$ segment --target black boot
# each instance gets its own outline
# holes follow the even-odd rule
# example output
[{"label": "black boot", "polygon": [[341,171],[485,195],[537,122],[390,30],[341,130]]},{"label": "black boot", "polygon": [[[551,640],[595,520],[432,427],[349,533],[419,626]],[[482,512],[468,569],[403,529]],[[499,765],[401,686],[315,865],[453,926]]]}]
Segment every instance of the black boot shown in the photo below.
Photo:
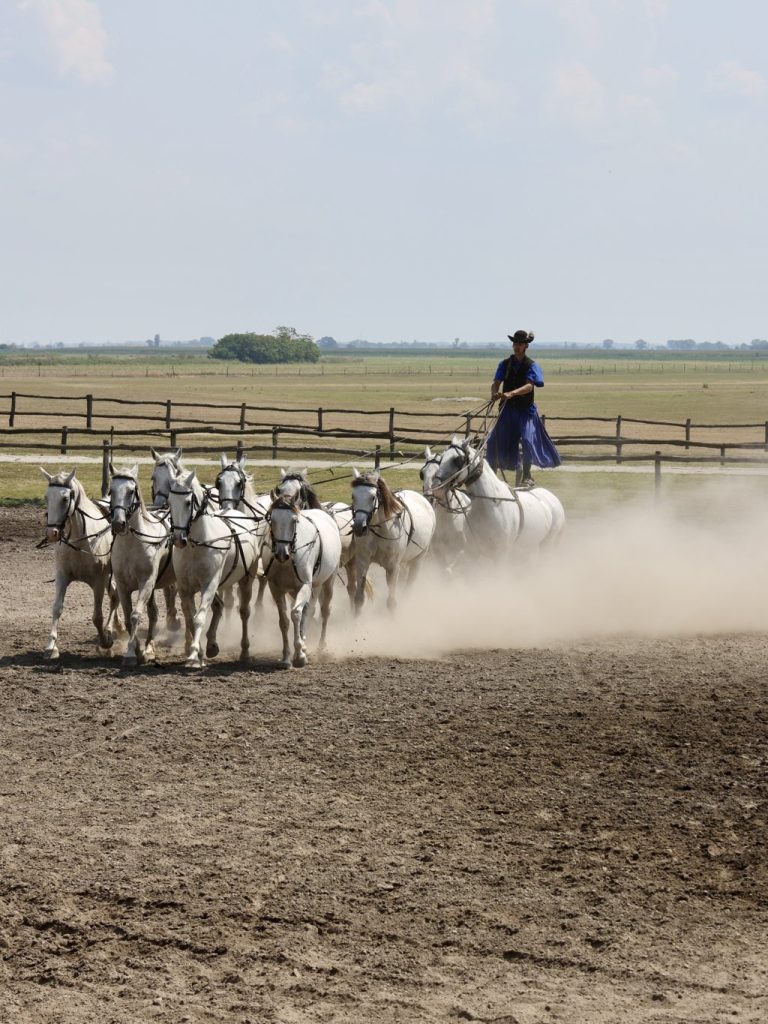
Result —
[{"label": "black boot", "polygon": [[523,466],[521,486],[526,487],[534,487],[534,481],[531,475],[531,462],[524,462]]},{"label": "black boot", "polygon": [[523,476],[523,471],[519,466],[515,472],[515,487],[520,487],[522,482]]}]

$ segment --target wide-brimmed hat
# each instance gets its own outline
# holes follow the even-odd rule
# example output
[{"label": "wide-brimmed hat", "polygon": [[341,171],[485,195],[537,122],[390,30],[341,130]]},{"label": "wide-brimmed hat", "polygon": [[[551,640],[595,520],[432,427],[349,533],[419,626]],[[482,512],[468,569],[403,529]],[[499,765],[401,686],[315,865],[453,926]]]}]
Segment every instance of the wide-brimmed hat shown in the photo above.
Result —
[{"label": "wide-brimmed hat", "polygon": [[534,338],[533,332],[529,332],[521,329],[516,331],[513,335],[508,335],[509,340],[514,343],[517,342],[522,342],[526,344],[530,344]]}]

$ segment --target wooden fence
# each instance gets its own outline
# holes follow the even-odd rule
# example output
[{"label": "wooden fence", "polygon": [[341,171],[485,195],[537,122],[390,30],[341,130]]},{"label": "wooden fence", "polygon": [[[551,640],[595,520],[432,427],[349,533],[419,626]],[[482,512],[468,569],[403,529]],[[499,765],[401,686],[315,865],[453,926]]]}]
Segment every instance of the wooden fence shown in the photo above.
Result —
[{"label": "wooden fence", "polygon": [[[110,452],[139,451],[150,445],[182,445],[188,454],[204,454],[235,446],[272,457],[321,455],[394,460],[415,455],[427,445],[442,446],[453,433],[469,437],[487,426],[486,416],[475,410],[408,411],[394,409],[368,410],[314,407],[255,406],[245,402],[233,404],[104,398],[89,394],[78,397],[13,393],[0,396],[0,417],[9,425],[0,428],[0,449],[26,449],[91,452],[108,444]],[[765,464],[768,451],[768,422],[745,424],[713,424],[618,417],[544,417],[555,442],[569,461],[624,463],[634,461],[756,462]],[[716,439],[701,440],[702,434],[718,431]],[[648,427],[643,436],[634,436],[634,427]]]}]

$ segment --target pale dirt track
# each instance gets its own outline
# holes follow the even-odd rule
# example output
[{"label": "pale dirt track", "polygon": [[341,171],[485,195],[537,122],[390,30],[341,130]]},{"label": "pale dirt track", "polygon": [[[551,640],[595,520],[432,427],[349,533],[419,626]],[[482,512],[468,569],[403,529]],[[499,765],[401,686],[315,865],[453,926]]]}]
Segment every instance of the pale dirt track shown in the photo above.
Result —
[{"label": "pale dirt track", "polygon": [[83,588],[71,589],[60,635],[63,657],[60,671],[41,663],[51,597],[52,552],[35,552],[40,510],[0,510],[0,597],[2,605],[0,775],[0,1021],[24,1024],[139,1022],[451,1022],[765,1021],[768,1017],[766,810],[768,636],[760,634],[658,641],[616,640],[557,649],[455,653],[440,661],[354,660],[280,673],[265,659],[249,672],[230,662],[190,677],[168,662],[124,676],[117,662],[97,657]]}]

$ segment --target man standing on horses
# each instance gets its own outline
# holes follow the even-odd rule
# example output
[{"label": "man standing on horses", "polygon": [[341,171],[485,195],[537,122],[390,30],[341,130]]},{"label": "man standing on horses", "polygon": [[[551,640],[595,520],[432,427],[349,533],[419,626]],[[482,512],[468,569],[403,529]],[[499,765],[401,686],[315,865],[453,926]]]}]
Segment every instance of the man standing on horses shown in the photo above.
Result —
[{"label": "man standing on horses", "polygon": [[[544,468],[553,468],[561,464],[560,457],[539,416],[534,400],[534,388],[544,386],[543,374],[538,364],[527,356],[527,350],[534,337],[533,333],[518,329],[509,339],[513,347],[513,354],[499,364],[492,383],[491,402],[502,402],[498,419],[488,438],[486,459],[493,469],[514,469],[516,473],[515,485],[531,487],[534,483],[531,473],[532,464]],[[522,446],[522,467],[520,467],[520,450]]]}]

